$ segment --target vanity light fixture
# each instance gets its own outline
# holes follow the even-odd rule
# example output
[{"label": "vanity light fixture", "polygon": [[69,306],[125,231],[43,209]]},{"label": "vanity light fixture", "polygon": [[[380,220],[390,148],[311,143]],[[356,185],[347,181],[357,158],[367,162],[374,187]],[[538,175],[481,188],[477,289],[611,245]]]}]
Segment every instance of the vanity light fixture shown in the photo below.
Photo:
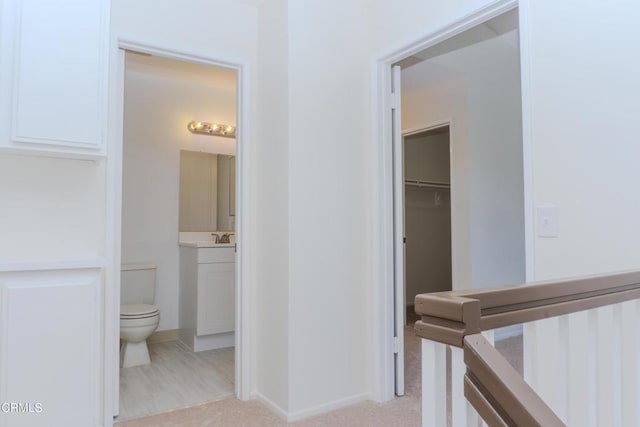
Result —
[{"label": "vanity light fixture", "polygon": [[235,138],[236,134],[236,130],[235,126],[222,124],[218,124],[196,121],[191,121],[187,126],[189,131],[195,134],[202,134],[214,136],[226,137],[231,138]]}]

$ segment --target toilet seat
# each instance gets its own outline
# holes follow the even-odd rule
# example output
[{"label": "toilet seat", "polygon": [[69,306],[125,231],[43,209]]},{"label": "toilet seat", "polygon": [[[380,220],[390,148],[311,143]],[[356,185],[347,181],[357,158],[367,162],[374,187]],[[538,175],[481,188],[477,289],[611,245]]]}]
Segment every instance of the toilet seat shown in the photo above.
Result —
[{"label": "toilet seat", "polygon": [[159,315],[159,308],[156,306],[148,304],[132,304],[128,305],[121,305],[120,312],[120,319],[138,319],[143,318],[154,317]]},{"label": "toilet seat", "polygon": [[158,307],[148,304],[134,304],[128,305],[121,305],[120,328],[121,347],[120,350],[120,366],[124,368],[135,366],[146,365],[151,362],[147,345],[146,339],[154,333],[159,325],[160,317],[160,313]]}]

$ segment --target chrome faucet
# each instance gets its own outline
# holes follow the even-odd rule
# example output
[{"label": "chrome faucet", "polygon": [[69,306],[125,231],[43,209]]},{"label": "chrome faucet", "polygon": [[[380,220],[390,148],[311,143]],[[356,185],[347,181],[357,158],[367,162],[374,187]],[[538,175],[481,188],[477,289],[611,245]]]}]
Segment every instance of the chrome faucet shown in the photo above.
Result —
[{"label": "chrome faucet", "polygon": [[233,233],[224,233],[220,238],[218,243],[230,243],[230,238]]}]

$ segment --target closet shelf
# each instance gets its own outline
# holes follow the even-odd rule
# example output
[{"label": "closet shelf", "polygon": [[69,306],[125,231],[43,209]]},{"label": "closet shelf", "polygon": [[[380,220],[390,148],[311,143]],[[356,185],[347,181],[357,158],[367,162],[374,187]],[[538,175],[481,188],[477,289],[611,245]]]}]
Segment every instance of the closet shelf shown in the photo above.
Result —
[{"label": "closet shelf", "polygon": [[443,182],[426,181],[416,180],[405,180],[405,185],[422,188],[438,189],[445,190],[450,190],[450,184]]}]

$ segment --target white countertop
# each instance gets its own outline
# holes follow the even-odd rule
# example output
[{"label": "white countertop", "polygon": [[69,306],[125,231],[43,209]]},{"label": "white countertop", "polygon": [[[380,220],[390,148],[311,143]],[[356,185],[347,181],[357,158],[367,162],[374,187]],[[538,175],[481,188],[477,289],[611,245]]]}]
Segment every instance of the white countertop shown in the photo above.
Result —
[{"label": "white countertop", "polygon": [[202,248],[217,248],[234,247],[236,243],[217,243],[210,241],[179,241],[179,246],[191,247]]},{"label": "white countertop", "polygon": [[[205,232],[179,232],[179,246],[202,248],[217,248],[234,247],[236,242],[236,237],[234,231],[207,231]],[[214,235],[220,237],[224,234],[230,234],[231,242],[229,243],[215,243]]]}]

